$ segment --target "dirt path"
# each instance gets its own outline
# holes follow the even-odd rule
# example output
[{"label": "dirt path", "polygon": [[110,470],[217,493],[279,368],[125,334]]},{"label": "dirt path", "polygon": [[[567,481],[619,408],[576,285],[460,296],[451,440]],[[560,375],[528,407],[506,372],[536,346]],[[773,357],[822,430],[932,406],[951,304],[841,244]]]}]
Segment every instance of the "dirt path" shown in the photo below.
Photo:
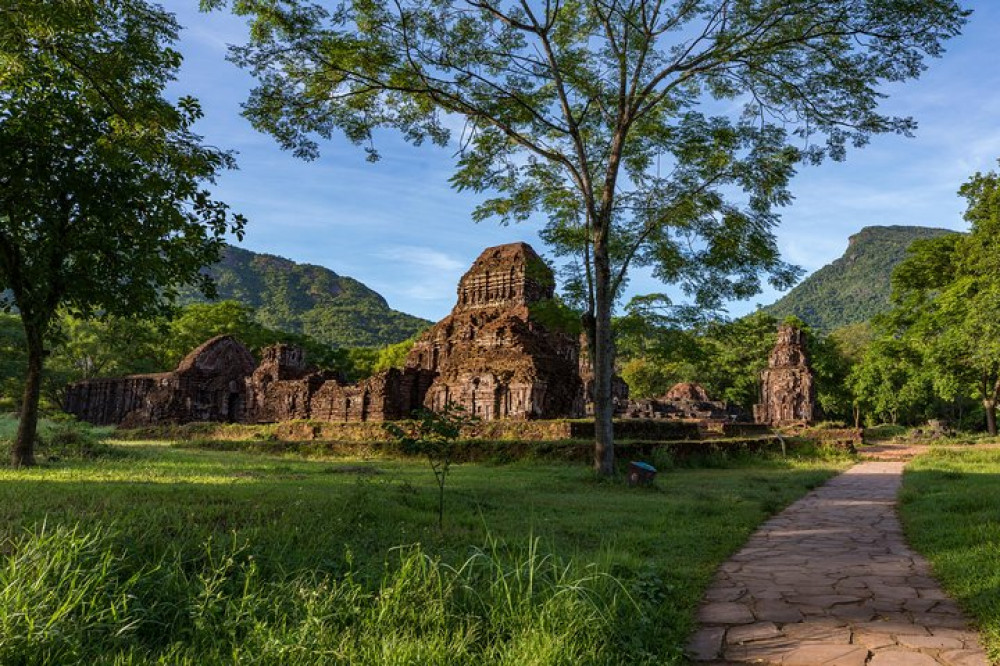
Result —
[{"label": "dirt path", "polygon": [[966,618],[931,576],[928,563],[905,544],[894,506],[907,453],[895,449],[885,452],[892,461],[863,462],[815,490],[763,525],[739,553],[722,566],[699,611],[700,627],[689,642],[688,653],[693,661],[712,664],[781,664],[787,666],[816,666],[827,664],[842,666],[919,666],[941,664],[953,666],[988,666],[989,662]]}]

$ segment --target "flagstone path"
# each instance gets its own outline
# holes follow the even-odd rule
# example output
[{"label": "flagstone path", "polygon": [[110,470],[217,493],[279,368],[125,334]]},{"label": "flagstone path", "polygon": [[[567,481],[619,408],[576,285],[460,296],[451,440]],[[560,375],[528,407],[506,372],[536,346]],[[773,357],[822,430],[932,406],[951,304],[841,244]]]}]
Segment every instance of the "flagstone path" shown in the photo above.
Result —
[{"label": "flagstone path", "polygon": [[931,576],[929,564],[906,545],[894,508],[905,462],[861,462],[803,498],[764,524],[739,553],[723,564],[699,611],[700,629],[691,637],[687,652],[692,661],[716,665],[753,663],[789,666],[934,666],[989,666],[989,662],[965,616]]}]

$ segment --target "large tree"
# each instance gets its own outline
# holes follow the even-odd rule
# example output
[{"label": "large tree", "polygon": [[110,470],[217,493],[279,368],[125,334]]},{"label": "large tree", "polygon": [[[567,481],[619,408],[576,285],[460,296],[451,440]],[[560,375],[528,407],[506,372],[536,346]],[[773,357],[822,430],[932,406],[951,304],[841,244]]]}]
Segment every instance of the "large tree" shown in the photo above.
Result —
[{"label": "large tree", "polygon": [[908,340],[920,352],[922,364],[933,370],[933,386],[939,397],[951,401],[966,395],[978,398],[985,412],[986,427],[991,436],[998,433],[996,412],[1000,394],[1000,173],[976,173],[959,191],[969,201],[965,219],[972,225],[968,234],[955,234],[912,243],[906,259],[893,272],[893,298],[896,306],[887,318],[890,334]]},{"label": "large tree", "polygon": [[[372,0],[344,0],[326,8],[306,0],[230,0],[237,13],[253,16],[250,44],[234,51],[234,59],[260,79],[245,108],[252,123],[301,157],[316,157],[318,142],[340,131],[377,159],[373,141],[377,128],[395,128],[409,141],[447,143],[450,119],[463,118],[454,186],[488,194],[474,216],[517,222],[541,210],[549,219],[547,239],[578,257],[585,325],[594,357],[597,434],[594,466],[603,474],[613,470],[611,385],[614,367],[611,315],[630,268],[644,264],[667,283],[679,283],[704,306],[757,293],[764,275],[781,286],[790,283],[795,271],[780,261],[772,231],[778,220],[774,209],[791,200],[786,187],[798,163],[844,158],[848,145],[861,146],[877,132],[910,133],[915,123],[879,113],[880,85],[916,77],[946,39],[958,33],[967,15],[954,0]],[[227,0],[202,0],[205,7],[224,5]]]},{"label": "large tree", "polygon": [[241,233],[243,218],[229,216],[226,205],[212,199],[202,185],[233,162],[229,154],[203,146],[191,128],[201,111],[190,97],[171,104],[164,96],[165,85],[174,77],[182,58],[170,45],[177,39],[178,26],[171,15],[141,0],[36,0],[32,2],[1,0],[0,5],[0,197],[0,298],[6,308],[16,307],[25,332],[27,368],[19,427],[11,458],[15,466],[32,464],[46,337],[60,307],[80,315],[140,315],[156,309],[177,283],[196,283],[207,290],[210,286],[198,269],[218,259],[226,230]]}]

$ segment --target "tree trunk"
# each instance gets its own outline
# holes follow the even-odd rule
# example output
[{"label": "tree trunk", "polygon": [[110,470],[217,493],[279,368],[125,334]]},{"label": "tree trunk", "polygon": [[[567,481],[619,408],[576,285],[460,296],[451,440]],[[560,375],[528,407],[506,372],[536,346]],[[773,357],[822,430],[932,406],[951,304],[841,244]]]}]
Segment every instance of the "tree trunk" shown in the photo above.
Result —
[{"label": "tree trunk", "polygon": [[613,414],[612,381],[614,370],[614,347],[611,326],[611,313],[612,305],[610,261],[606,244],[599,239],[594,245],[595,283],[595,327],[593,355],[594,379],[595,443],[594,470],[601,476],[610,476],[614,474],[615,462],[613,433]]},{"label": "tree trunk", "polygon": [[982,402],[986,413],[987,431],[992,436],[997,436],[996,407],[996,399],[984,399]]},{"label": "tree trunk", "polygon": [[35,465],[34,446],[36,435],[44,353],[43,336],[30,326],[26,325],[28,356],[28,366],[17,434],[11,453],[11,463],[15,468]]}]

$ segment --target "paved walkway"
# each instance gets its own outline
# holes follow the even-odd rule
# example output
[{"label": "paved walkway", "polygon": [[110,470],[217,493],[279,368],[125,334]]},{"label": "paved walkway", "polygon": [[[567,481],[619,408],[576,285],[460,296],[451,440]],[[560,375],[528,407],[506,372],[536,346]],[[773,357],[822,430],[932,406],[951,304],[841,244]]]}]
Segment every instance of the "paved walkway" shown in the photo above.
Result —
[{"label": "paved walkway", "polygon": [[930,574],[929,564],[906,545],[894,508],[905,462],[863,462],[809,494],[763,525],[739,553],[722,566],[699,611],[700,629],[692,636],[687,652],[694,661],[715,664],[781,664],[785,666],[934,666],[989,666],[989,662],[961,610],[945,595]]}]

